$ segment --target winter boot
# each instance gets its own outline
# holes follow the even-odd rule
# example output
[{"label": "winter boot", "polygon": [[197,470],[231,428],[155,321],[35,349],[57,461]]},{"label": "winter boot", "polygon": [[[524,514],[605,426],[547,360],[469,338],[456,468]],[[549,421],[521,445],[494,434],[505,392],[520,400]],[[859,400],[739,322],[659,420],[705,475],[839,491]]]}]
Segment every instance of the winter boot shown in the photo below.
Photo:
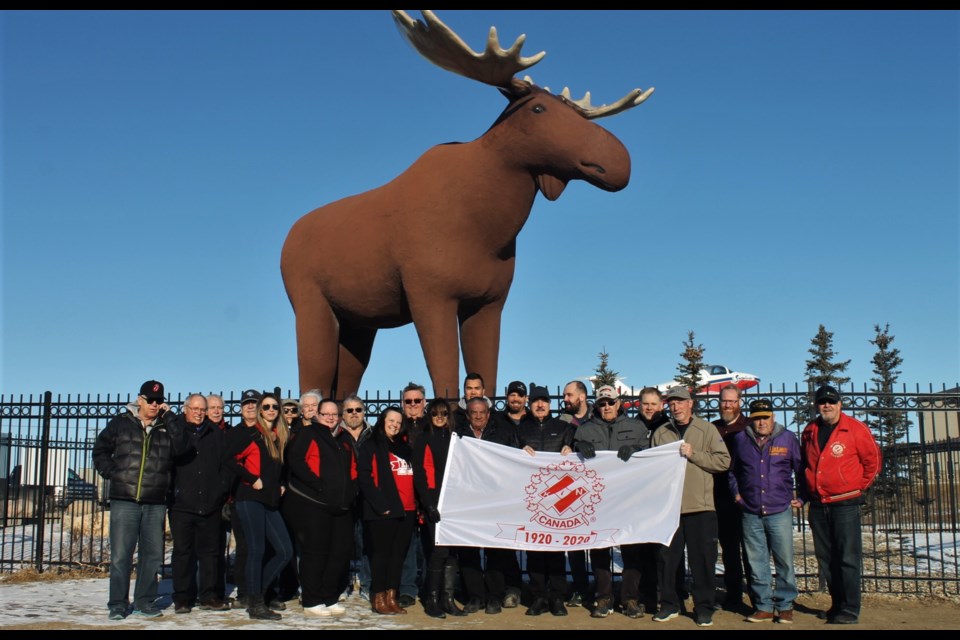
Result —
[{"label": "winter boot", "polygon": [[263,596],[255,596],[251,594],[247,596],[247,604],[248,602],[247,613],[251,619],[266,620],[279,620],[283,617],[280,614],[270,610],[265,604]]},{"label": "winter boot", "polygon": [[372,608],[374,612],[383,615],[395,615],[395,613],[388,605],[386,599],[386,592],[377,592],[374,594]]},{"label": "winter boot", "polygon": [[425,587],[426,596],[423,600],[424,611],[429,617],[438,618],[444,618],[447,616],[440,607],[440,591],[443,578],[443,572],[439,569],[429,569],[427,575]]},{"label": "winter boot", "polygon": [[397,589],[389,589],[386,593],[386,600],[387,606],[391,608],[393,613],[400,614],[406,614],[407,610],[399,605],[397,601]]},{"label": "winter boot", "polygon": [[463,610],[458,607],[454,599],[454,595],[457,583],[458,569],[455,564],[446,564],[443,570],[443,586],[440,604],[441,608],[446,614],[457,617],[467,615]]}]

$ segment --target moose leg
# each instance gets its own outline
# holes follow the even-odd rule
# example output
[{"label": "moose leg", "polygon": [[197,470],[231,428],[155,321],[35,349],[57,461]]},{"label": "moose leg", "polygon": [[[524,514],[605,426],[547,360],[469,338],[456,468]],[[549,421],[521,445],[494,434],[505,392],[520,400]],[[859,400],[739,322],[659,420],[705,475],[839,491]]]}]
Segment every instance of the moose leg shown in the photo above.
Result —
[{"label": "moose leg", "polygon": [[340,340],[336,387],[331,393],[332,397],[340,399],[351,393],[357,393],[364,372],[369,363],[377,330],[346,323],[342,323],[340,330]]},{"label": "moose leg", "polygon": [[486,305],[464,310],[460,314],[460,340],[466,372],[479,372],[483,378],[486,391],[489,396],[500,395],[496,386],[502,309],[505,301],[496,301]]},{"label": "moose leg", "polygon": [[319,389],[326,396],[334,384],[337,370],[339,322],[325,299],[318,292],[315,296],[305,297],[296,307],[296,326],[300,390]]},{"label": "moose leg", "polygon": [[408,294],[411,315],[420,340],[421,346],[433,386],[435,397],[457,398],[459,394],[459,352],[457,334],[457,302],[453,300],[439,300],[434,297],[423,299],[417,296]]}]

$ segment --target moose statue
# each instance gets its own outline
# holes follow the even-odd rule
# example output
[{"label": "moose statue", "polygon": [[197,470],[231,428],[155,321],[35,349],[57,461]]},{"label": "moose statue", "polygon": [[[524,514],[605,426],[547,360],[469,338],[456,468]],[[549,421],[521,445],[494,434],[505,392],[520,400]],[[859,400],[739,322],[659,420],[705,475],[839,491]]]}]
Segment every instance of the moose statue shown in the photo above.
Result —
[{"label": "moose statue", "polygon": [[516,75],[540,61],[546,52],[521,57],[524,34],[506,51],[501,47],[495,27],[491,27],[485,51],[476,53],[430,11],[422,11],[424,23],[398,10],[392,14],[402,33],[419,53],[441,68],[499,89],[509,103],[487,132],[472,142],[444,144],[429,149],[404,172],[383,186],[333,202],[304,215],[291,227],[282,250],[281,273],[295,314],[300,386],[339,398],[358,390],[379,329],[415,324],[435,395],[457,398],[460,353],[466,370],[482,374],[488,390],[496,387],[502,312],[515,272],[516,238],[526,222],[538,191],[551,201],[558,199],[570,180],[581,179],[608,192],[622,190],[630,179],[630,156],[621,141],[590,120],[623,112],[644,102],[654,91],[636,89],[611,105],[592,107],[588,91],[582,100],[573,100],[567,87],[558,96]]}]

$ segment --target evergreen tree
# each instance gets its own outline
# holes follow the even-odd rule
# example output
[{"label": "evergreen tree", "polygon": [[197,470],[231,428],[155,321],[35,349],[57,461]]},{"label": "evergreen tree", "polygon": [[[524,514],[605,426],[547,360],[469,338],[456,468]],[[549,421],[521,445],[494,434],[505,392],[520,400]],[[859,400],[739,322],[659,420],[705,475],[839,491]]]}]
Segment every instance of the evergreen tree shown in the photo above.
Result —
[{"label": "evergreen tree", "polygon": [[619,377],[619,373],[609,368],[609,355],[604,348],[598,355],[599,359],[599,363],[595,370],[595,375],[590,379],[594,386],[594,391],[600,387],[606,385],[614,386]]},{"label": "evergreen tree", "polygon": [[690,390],[692,394],[696,394],[701,386],[701,371],[704,367],[703,362],[703,357],[705,350],[702,344],[695,344],[695,336],[694,331],[689,330],[687,340],[683,342],[684,350],[680,353],[682,360],[677,367],[679,374],[676,378],[678,385],[684,386]]},{"label": "evergreen tree", "polygon": [[[833,333],[826,330],[823,324],[820,324],[816,335],[811,342],[812,346],[808,351],[812,357],[806,361],[805,379],[809,389],[814,391],[821,386],[829,385],[841,390],[843,385],[849,382],[850,378],[843,375],[850,363],[850,359],[840,362],[833,361],[837,354],[833,348]],[[803,426],[813,420],[816,414],[811,397],[809,406],[798,409],[795,415],[794,422]]]},{"label": "evergreen tree", "polygon": [[875,336],[869,342],[877,348],[872,360],[875,377],[871,378],[877,397],[876,405],[867,412],[868,418],[867,423],[874,432],[883,451],[883,465],[874,486],[880,495],[898,496],[900,492],[900,484],[906,482],[908,471],[908,459],[906,455],[899,454],[895,445],[905,439],[911,424],[907,414],[897,408],[897,400],[894,395],[894,388],[901,372],[899,368],[903,361],[898,348],[891,347],[895,337],[889,333],[889,323],[882,328],[874,324]]}]

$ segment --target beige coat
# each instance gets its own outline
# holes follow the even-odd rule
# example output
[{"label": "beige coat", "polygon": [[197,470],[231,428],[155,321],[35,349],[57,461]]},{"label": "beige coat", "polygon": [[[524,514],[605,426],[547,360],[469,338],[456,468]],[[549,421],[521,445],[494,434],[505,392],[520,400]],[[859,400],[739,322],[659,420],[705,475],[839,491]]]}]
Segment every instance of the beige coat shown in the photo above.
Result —
[{"label": "beige coat", "polygon": [[[715,510],[713,494],[714,473],[728,471],[731,460],[728,450],[715,426],[699,417],[693,416],[690,424],[686,429],[683,440],[692,446],[693,451],[687,462],[681,504],[681,514],[692,513]],[[679,441],[681,437],[677,428],[672,419],[655,430],[652,440],[652,445],[657,446]]]}]

